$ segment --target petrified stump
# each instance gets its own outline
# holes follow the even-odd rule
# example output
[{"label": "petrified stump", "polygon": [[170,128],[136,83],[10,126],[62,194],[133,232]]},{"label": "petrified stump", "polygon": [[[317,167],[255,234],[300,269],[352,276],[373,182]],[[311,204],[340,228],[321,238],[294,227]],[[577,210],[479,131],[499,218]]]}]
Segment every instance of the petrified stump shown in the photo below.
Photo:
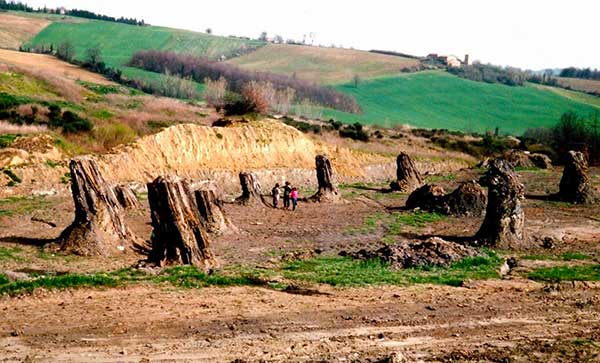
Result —
[{"label": "petrified stump", "polygon": [[319,202],[332,202],[340,199],[340,195],[339,190],[335,182],[333,171],[330,161],[326,155],[317,155],[315,159],[316,165],[316,172],[318,184],[318,192],[309,198],[310,201]]},{"label": "petrified stump", "polygon": [[563,201],[580,204],[588,204],[594,202],[594,196],[593,187],[591,186],[588,174],[588,164],[585,156],[582,152],[569,151],[566,156],[564,169],[562,177],[560,181],[559,188],[558,198]]},{"label": "petrified stump", "polygon": [[538,153],[533,153],[535,154],[530,154],[530,159],[534,166],[540,169],[552,169],[552,160],[546,155]]},{"label": "petrified stump", "polygon": [[459,187],[449,194],[444,197],[445,200],[446,214],[458,216],[470,216],[477,217],[482,216],[485,210],[487,198],[483,189],[476,181],[468,181],[460,184]]},{"label": "petrified stump", "polygon": [[195,197],[202,224],[209,233],[216,233],[221,234],[230,231],[235,231],[236,229],[224,212],[221,201],[216,198],[214,191],[206,189],[204,190],[199,190],[195,191]]},{"label": "petrified stump", "polygon": [[75,208],[75,218],[72,224],[63,231],[59,238],[61,250],[68,252],[86,256],[101,255],[105,256],[120,253],[128,249],[135,240],[134,236],[125,224],[120,205],[113,190],[100,174],[96,162],[88,156],[71,160],[69,165],[71,176],[71,187]]},{"label": "petrified stump", "polygon": [[411,159],[407,154],[403,152],[398,155],[397,160],[397,180],[392,182],[390,185],[390,188],[395,191],[406,192],[410,192],[421,186],[423,184],[423,180],[419,172]]},{"label": "petrified stump", "polygon": [[417,208],[431,212],[435,212],[448,215],[463,216],[481,216],[486,207],[486,197],[482,187],[474,181],[469,181],[460,184],[460,186],[452,192],[447,195],[442,187],[435,185],[427,184],[413,191],[409,196],[406,203],[407,208],[412,209]]},{"label": "petrified stump", "polygon": [[475,237],[477,244],[495,247],[506,248],[513,248],[518,247],[524,243],[524,212],[521,204],[524,197],[524,187],[514,170],[506,160],[500,159],[496,159],[491,162],[488,170],[485,175],[481,178],[480,183],[489,188],[485,219]]},{"label": "petrified stump", "polygon": [[191,189],[186,181],[178,177],[172,176],[167,177],[161,176],[147,185],[148,189],[148,198],[150,206],[153,231],[151,241],[153,245],[147,260],[160,266],[178,264],[193,265],[205,271],[209,271],[218,265],[210,248],[208,236],[203,228],[198,210]]},{"label": "petrified stump", "polygon": [[248,172],[241,172],[239,175],[240,182],[242,190],[242,195],[235,200],[237,203],[245,205],[258,204],[264,204],[262,197],[262,189],[257,177],[254,173]]},{"label": "petrified stump", "polygon": [[426,184],[414,190],[409,196],[406,202],[406,207],[410,209],[420,208],[421,209],[431,211],[439,211],[440,207],[444,202],[445,190],[441,187],[436,185],[430,184]]},{"label": "petrified stump", "polygon": [[119,185],[115,186],[114,191],[117,199],[121,206],[125,209],[134,209],[139,207],[139,203],[137,197],[129,186],[124,184]]}]

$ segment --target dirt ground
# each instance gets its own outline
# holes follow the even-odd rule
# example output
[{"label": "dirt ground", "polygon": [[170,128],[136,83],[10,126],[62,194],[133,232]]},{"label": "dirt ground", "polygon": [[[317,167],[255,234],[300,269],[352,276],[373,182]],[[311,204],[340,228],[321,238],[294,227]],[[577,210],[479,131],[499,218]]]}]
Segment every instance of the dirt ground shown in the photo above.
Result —
[{"label": "dirt ground", "polygon": [[[519,270],[503,279],[467,281],[460,287],[434,285],[382,286],[343,288],[313,284],[307,294],[261,287],[242,287],[183,289],[147,283],[109,289],[83,289],[56,291],[36,290],[33,294],[0,298],[0,362],[24,361],[31,362],[398,362],[428,361],[545,362],[581,361],[598,362],[600,358],[600,283],[585,282],[546,284],[528,280],[524,271],[555,264],[597,264],[600,256],[600,209],[597,205],[582,207],[547,201],[539,197],[557,190],[560,171],[520,171],[529,197],[524,203],[527,237],[532,247],[526,251],[497,251],[504,257],[514,256],[520,259]],[[378,193],[383,184],[341,188],[347,203],[326,206],[302,203],[296,212],[259,208],[251,209],[229,204],[224,208],[242,233],[215,237],[212,247],[222,265],[271,266],[289,251],[314,251],[325,256],[337,255],[339,251],[378,246],[385,232],[382,225],[357,232],[367,219],[403,207],[406,195]],[[18,202],[0,207],[13,211],[0,217],[0,246],[22,249],[17,259],[0,259],[0,271],[90,272],[112,270],[130,266],[143,257],[133,254],[107,259],[55,255],[35,245],[57,236],[73,219],[70,196],[52,196],[32,211]],[[423,239],[430,235],[457,237],[474,235],[482,218],[447,218],[421,227],[405,226],[397,239]],[[580,251],[592,257],[589,261],[550,261],[520,258],[526,255]],[[478,169],[427,178],[451,191],[459,181],[478,178]],[[128,213],[128,222],[136,234],[148,237],[150,232],[148,208]],[[558,241],[550,252],[541,247],[541,240],[549,235]],[[592,181],[600,187],[599,170],[593,170]]]}]

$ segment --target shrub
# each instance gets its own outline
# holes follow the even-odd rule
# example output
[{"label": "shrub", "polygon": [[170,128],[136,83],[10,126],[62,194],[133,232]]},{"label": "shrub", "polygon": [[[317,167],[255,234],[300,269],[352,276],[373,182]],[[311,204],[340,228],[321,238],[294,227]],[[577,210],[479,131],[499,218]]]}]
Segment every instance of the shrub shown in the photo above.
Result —
[{"label": "shrub", "polygon": [[128,126],[120,123],[110,124],[101,126],[96,128],[94,135],[96,139],[105,149],[109,149],[117,145],[129,143],[135,141],[137,135],[135,131]]},{"label": "shrub", "polygon": [[348,138],[355,140],[367,142],[369,141],[369,135],[363,130],[363,126],[359,123],[356,123],[352,125],[347,125],[339,129],[339,134],[341,137]]},{"label": "shrub", "polygon": [[215,107],[219,111],[224,105],[227,92],[228,82],[224,77],[220,77],[219,79],[214,81],[209,78],[205,78],[204,82],[205,84],[204,97],[206,101],[208,106]]}]

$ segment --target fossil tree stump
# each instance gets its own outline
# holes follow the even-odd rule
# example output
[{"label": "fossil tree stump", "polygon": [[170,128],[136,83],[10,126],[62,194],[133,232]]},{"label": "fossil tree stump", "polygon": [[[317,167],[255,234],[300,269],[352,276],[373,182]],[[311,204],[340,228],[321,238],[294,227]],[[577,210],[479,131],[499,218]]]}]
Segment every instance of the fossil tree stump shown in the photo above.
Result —
[{"label": "fossil tree stump", "polygon": [[262,196],[262,189],[257,177],[254,173],[248,172],[242,172],[239,174],[239,178],[242,190],[242,195],[235,200],[237,203],[245,205],[258,204],[263,205],[264,203]]},{"label": "fossil tree stump", "polygon": [[483,189],[476,181],[468,181],[460,184],[453,192],[446,194],[443,188],[439,186],[431,184],[427,184],[414,190],[409,196],[406,203],[406,207],[410,209],[419,208],[431,212],[435,212],[447,215],[464,216],[472,216],[477,217],[482,215],[486,206],[486,197]]},{"label": "fossil tree stump", "polygon": [[563,201],[580,204],[588,204],[594,202],[594,195],[588,174],[588,164],[585,156],[582,152],[569,151],[566,156],[564,169],[562,177],[560,181],[559,188],[558,198]]},{"label": "fossil tree stump", "polygon": [[398,155],[397,160],[397,180],[392,182],[390,185],[390,188],[395,191],[406,192],[410,192],[421,186],[423,184],[423,180],[419,172],[411,159],[408,154],[402,152]]},{"label": "fossil tree stump", "polygon": [[340,193],[335,181],[333,170],[331,163],[327,156],[323,155],[317,155],[315,159],[316,167],[316,172],[318,184],[318,192],[309,198],[310,201],[319,202],[333,202],[340,199]]},{"label": "fossil tree stump", "polygon": [[200,216],[191,190],[188,183],[179,177],[171,176],[166,177],[160,176],[147,185],[148,189],[148,198],[150,206],[153,231],[152,236],[152,248],[147,260],[160,266],[182,264],[195,266],[205,271],[209,271],[218,265],[210,248],[208,237],[202,225]]},{"label": "fossil tree stump", "polygon": [[491,162],[488,170],[485,175],[481,178],[480,183],[488,188],[488,200],[486,208],[486,214],[483,222],[475,237],[478,244],[495,247],[506,248],[514,248],[524,245],[524,212],[522,206],[522,201],[524,198],[524,187],[511,165],[506,160],[500,159],[496,159]]},{"label": "fossil tree stump", "polygon": [[139,203],[137,197],[129,186],[124,184],[121,184],[114,187],[114,191],[117,199],[121,206],[126,209],[134,209],[139,207]]},{"label": "fossil tree stump", "polygon": [[236,230],[236,227],[231,222],[224,212],[221,201],[216,198],[214,191],[206,189],[195,191],[195,197],[202,224],[209,233],[216,233],[220,234]]},{"label": "fossil tree stump", "polygon": [[88,157],[72,159],[69,165],[71,177],[71,187],[75,208],[75,218],[72,224],[63,231],[59,238],[61,250],[72,253],[88,256],[99,255],[106,256],[121,253],[130,247],[136,239],[124,222],[123,211],[111,186],[106,182],[101,174],[95,161]]}]

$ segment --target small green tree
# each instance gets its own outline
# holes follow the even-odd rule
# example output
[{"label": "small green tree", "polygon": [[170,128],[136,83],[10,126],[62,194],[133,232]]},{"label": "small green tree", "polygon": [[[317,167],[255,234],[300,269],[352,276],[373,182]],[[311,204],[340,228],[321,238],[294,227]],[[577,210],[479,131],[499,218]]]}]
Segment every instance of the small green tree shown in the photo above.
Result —
[{"label": "small green tree", "polygon": [[101,51],[99,47],[95,47],[91,48],[86,49],[86,62],[90,64],[92,67],[96,67],[102,60]]},{"label": "small green tree", "polygon": [[70,62],[74,59],[75,55],[75,50],[73,44],[69,41],[68,40],[61,43],[60,43],[57,49],[57,57],[62,60],[69,62]]}]

